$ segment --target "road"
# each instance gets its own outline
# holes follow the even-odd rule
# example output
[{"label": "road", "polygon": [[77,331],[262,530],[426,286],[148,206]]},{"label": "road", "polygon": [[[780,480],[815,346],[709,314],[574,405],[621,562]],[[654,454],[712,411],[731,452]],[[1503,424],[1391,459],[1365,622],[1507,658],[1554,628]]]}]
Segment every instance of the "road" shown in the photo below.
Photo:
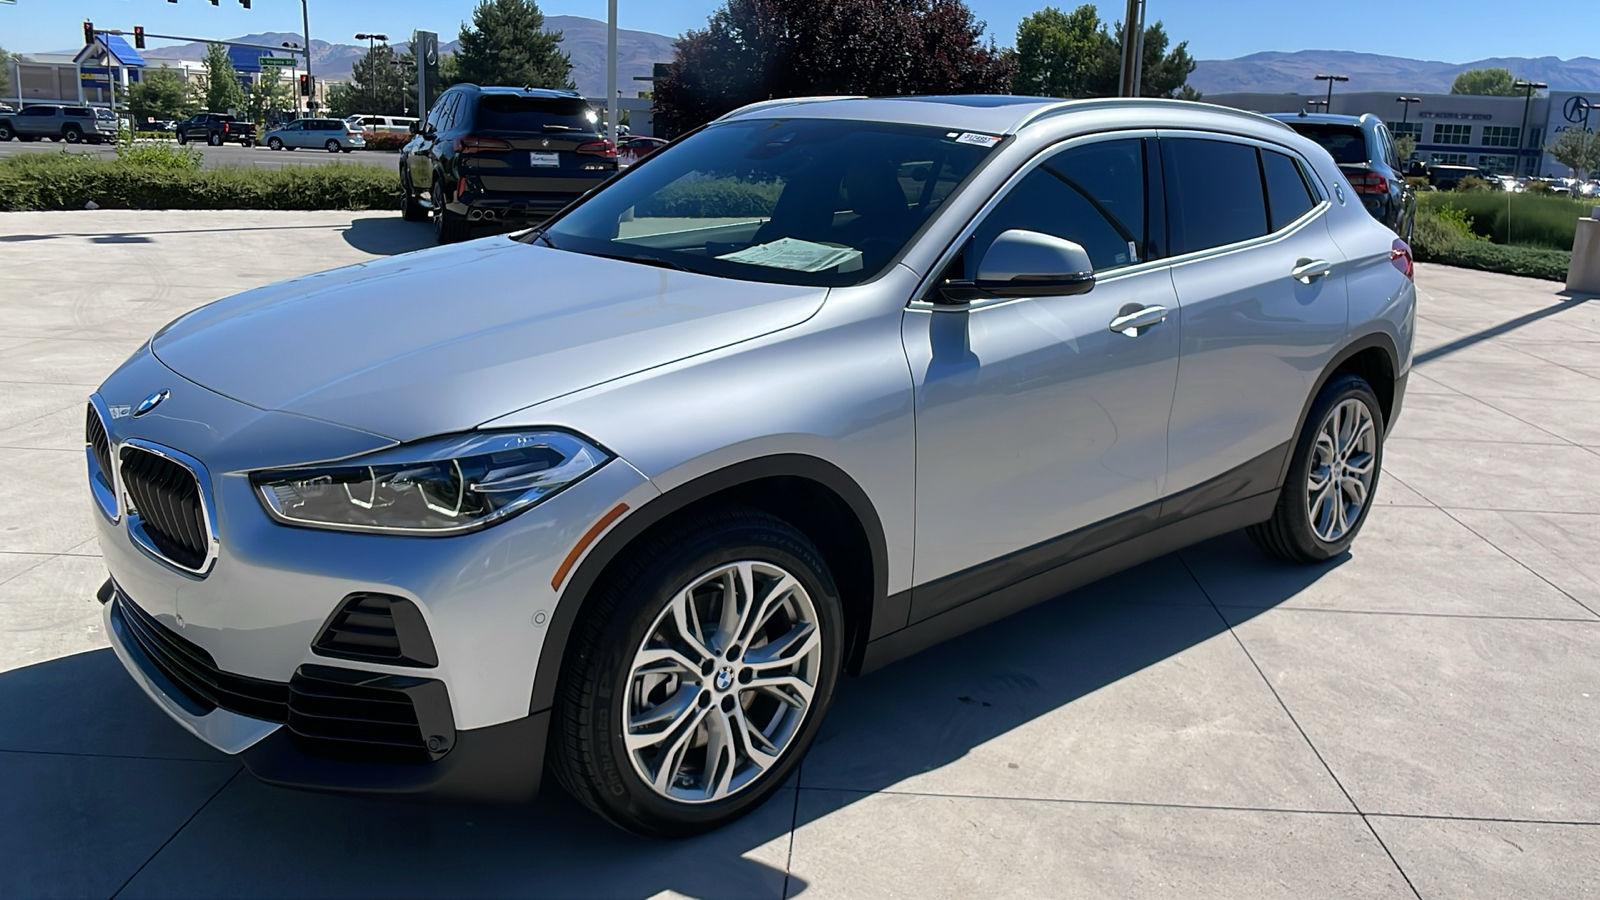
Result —
[{"label": "road", "polygon": [[[357,151],[350,153],[331,154],[321,150],[272,151],[264,147],[245,148],[234,144],[220,147],[200,146],[196,147],[203,155],[203,166],[207,168],[234,167],[279,168],[296,165],[319,165],[337,161],[366,164],[387,168],[397,168],[397,154],[393,152]],[[73,146],[58,142],[46,141],[28,142],[13,141],[0,144],[0,159],[31,153],[58,153],[65,149],[75,152],[90,153],[103,158],[113,158],[116,152],[111,145],[85,145]]]}]

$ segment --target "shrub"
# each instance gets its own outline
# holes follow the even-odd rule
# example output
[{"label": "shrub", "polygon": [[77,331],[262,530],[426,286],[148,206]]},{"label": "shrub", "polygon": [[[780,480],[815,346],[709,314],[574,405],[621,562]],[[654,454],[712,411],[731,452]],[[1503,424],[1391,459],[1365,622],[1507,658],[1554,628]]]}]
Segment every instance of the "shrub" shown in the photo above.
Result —
[{"label": "shrub", "polygon": [[201,151],[192,146],[176,147],[165,140],[134,134],[125,128],[119,131],[115,144],[115,151],[119,161],[141,167],[185,171],[196,171],[200,169],[203,158]]},{"label": "shrub", "polygon": [[1490,183],[1485,179],[1474,176],[1465,176],[1458,181],[1454,189],[1459,192],[1484,192],[1490,190]]},{"label": "shrub", "polygon": [[1411,243],[1414,255],[1418,260],[1433,261],[1450,248],[1458,244],[1485,240],[1473,232],[1473,223],[1463,210],[1453,205],[1441,205],[1434,203],[1419,203]]},{"label": "shrub", "polygon": [[1447,206],[1458,208],[1468,216],[1474,232],[1500,244],[1527,245],[1569,251],[1573,245],[1577,219],[1587,215],[1594,204],[1564,197],[1494,192],[1483,193],[1459,192],[1446,195],[1438,194],[1420,198],[1419,213],[1425,208]]},{"label": "shrub", "polygon": [[1534,247],[1497,245],[1486,241],[1464,241],[1451,246],[1429,261],[1455,266],[1505,274],[1539,278],[1559,282],[1565,280],[1571,259],[1570,251]]},{"label": "shrub", "polygon": [[385,132],[369,132],[364,135],[366,150],[375,151],[396,151],[408,143],[411,137],[409,134],[397,134]]},{"label": "shrub", "polygon": [[783,188],[779,183],[752,183],[736,179],[709,179],[704,181],[681,182],[669,185],[635,210],[635,215],[641,217],[737,217],[770,215]]},{"label": "shrub", "polygon": [[25,154],[0,161],[0,211],[83,209],[90,201],[103,208],[134,209],[171,209],[356,210],[393,208],[398,194],[397,173],[370,165],[342,163],[274,169],[235,168],[199,169],[141,162],[137,159],[100,160],[86,155],[56,154]]}]

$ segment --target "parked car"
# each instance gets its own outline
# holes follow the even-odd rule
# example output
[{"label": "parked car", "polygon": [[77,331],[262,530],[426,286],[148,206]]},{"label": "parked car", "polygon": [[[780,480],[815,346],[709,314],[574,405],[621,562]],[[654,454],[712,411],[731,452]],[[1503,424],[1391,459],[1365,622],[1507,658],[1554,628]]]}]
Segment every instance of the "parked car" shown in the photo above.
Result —
[{"label": "parked car", "polygon": [[147,117],[136,122],[136,130],[140,132],[174,132],[177,124],[174,120],[164,120]]},{"label": "parked car", "polygon": [[1478,167],[1462,165],[1438,165],[1428,164],[1425,170],[1429,184],[1438,190],[1443,191],[1456,189],[1462,179],[1470,177],[1488,181],[1488,176]]},{"label": "parked car", "polygon": [[1346,552],[1376,500],[1386,436],[1399,413],[1411,363],[1416,294],[1409,248],[1350,197],[1344,174],[1322,147],[1267,117],[1182,101],[970,98],[771,100],[722,116],[529,231],[365,263],[220,300],[164,326],[92,395],[85,425],[91,514],[110,577],[100,592],[107,637],[130,676],[177,722],[275,786],[515,802],[536,794],[547,762],[570,793],[612,823],[643,833],[676,837],[727,824],[784,786],[821,727],[841,674],[867,671],[1104,576],[1241,527],[1272,557],[1317,565]]},{"label": "parked car", "polygon": [[383,116],[359,114],[346,117],[344,121],[354,126],[356,130],[367,133],[413,134],[420,120],[414,117],[396,116]]},{"label": "parked car", "polygon": [[1407,182],[1392,136],[1382,120],[1371,114],[1352,116],[1301,112],[1270,115],[1324,147],[1345,174],[1364,207],[1398,236],[1409,242],[1414,228],[1416,195]]},{"label": "parked car", "polygon": [[103,118],[91,107],[41,104],[24,106],[20,111],[9,115],[0,115],[0,141],[10,141],[14,137],[22,141],[34,141],[42,138],[76,144],[82,142],[96,144],[115,139],[118,126],[113,116]]},{"label": "parked car", "polygon": [[643,136],[624,137],[617,149],[619,167],[630,166],[669,144],[665,139]]},{"label": "parked car", "polygon": [[264,143],[272,150],[292,150],[304,147],[324,149],[331,153],[338,152],[348,153],[366,146],[365,138],[360,130],[346,120],[332,119],[300,119],[266,133]]},{"label": "parked car", "polygon": [[178,144],[186,144],[192,141],[200,141],[213,146],[221,146],[226,143],[236,142],[245,147],[255,146],[257,129],[253,123],[240,121],[230,114],[200,113],[174,126]]},{"label": "parked car", "polygon": [[400,173],[403,217],[410,222],[433,219],[440,244],[467,239],[472,227],[537,223],[610,178],[617,170],[616,148],[599,133],[598,116],[576,92],[462,84],[445,91],[429,113],[427,121],[401,151]]}]

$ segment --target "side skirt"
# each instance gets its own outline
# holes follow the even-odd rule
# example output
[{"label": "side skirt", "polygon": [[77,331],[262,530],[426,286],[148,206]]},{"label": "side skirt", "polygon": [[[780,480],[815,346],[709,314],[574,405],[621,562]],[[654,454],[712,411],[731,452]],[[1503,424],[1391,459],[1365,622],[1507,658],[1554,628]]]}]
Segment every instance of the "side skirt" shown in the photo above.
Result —
[{"label": "side skirt", "polygon": [[1087,584],[1187,546],[1269,519],[1280,495],[1278,488],[1181,518],[1110,547],[1098,550],[991,592],[868,643],[861,670],[863,674],[1031,606],[1055,598]]}]

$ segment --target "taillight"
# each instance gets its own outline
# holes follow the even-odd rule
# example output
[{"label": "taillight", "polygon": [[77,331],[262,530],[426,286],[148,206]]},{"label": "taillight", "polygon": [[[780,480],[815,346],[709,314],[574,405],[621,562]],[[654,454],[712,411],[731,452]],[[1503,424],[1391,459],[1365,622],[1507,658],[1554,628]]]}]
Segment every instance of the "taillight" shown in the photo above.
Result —
[{"label": "taillight", "polygon": [[574,152],[583,155],[591,155],[611,159],[615,159],[617,155],[615,145],[609,141],[602,140],[586,143],[578,146]]},{"label": "taillight", "polygon": [[1350,175],[1350,180],[1356,194],[1374,194],[1385,195],[1389,193],[1389,182],[1383,175],[1375,173]]},{"label": "taillight", "polygon": [[453,148],[459,153],[500,152],[509,151],[513,149],[510,143],[499,139],[474,136],[468,136],[455,139]]},{"label": "taillight", "polygon": [[1410,280],[1414,280],[1414,263],[1412,251],[1408,244],[1400,239],[1396,239],[1393,243],[1390,255],[1392,265]]}]

